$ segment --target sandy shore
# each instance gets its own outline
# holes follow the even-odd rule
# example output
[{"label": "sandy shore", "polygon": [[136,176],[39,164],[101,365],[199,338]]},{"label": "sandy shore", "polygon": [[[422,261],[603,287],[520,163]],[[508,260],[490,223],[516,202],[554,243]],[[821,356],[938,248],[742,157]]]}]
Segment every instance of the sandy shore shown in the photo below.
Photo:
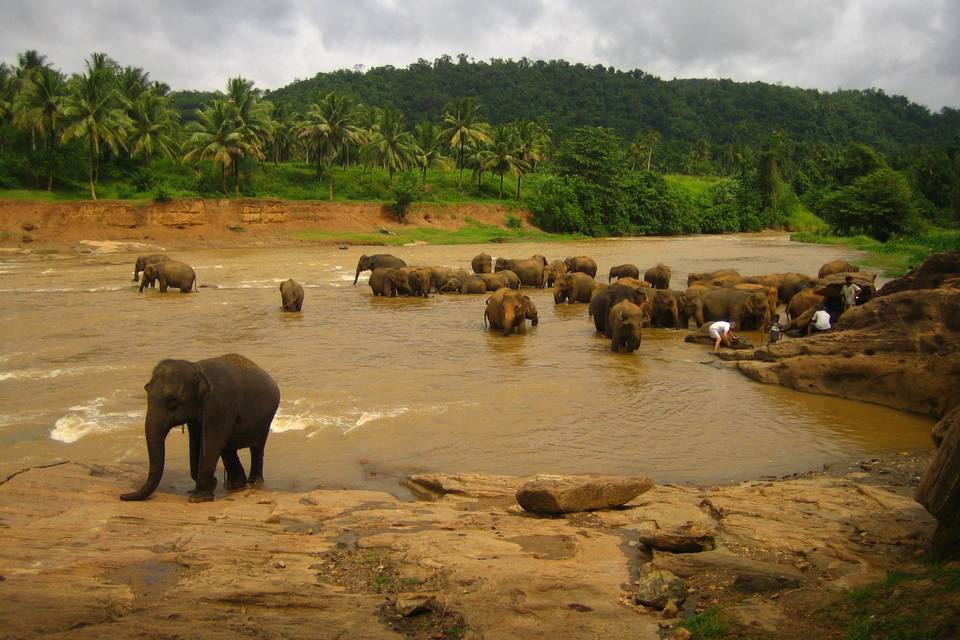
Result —
[{"label": "sandy shore", "polygon": [[[414,480],[414,487],[442,486],[445,494],[409,503],[382,492],[331,490],[291,493],[266,490],[220,495],[214,503],[189,504],[186,497],[163,489],[145,503],[122,503],[116,496],[141,482],[143,469],[67,462],[44,468],[8,469],[0,477],[0,617],[6,621],[1,638],[636,638],[667,637],[679,618],[634,603],[635,582],[654,569],[668,569],[684,580],[687,596],[677,615],[683,617],[720,602],[746,625],[784,638],[803,637],[817,621],[808,613],[836,591],[882,578],[886,570],[913,562],[933,530],[934,521],[910,496],[928,456],[900,456],[837,470],[718,488],[656,486],[621,509],[547,518],[524,513],[514,501],[520,478],[472,475],[437,475]],[[711,540],[715,549],[689,554],[658,550],[638,542],[641,538],[670,540],[673,533],[694,530]],[[426,612],[404,617],[420,603]]]}]

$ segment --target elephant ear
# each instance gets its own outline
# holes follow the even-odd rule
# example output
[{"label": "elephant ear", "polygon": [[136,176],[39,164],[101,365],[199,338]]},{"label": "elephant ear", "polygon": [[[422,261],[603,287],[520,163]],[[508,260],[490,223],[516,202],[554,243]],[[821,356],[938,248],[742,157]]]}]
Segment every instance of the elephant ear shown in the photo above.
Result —
[{"label": "elephant ear", "polygon": [[203,371],[199,364],[195,365],[196,369],[196,377],[195,382],[196,396],[199,400],[203,398],[213,390],[209,380]]}]

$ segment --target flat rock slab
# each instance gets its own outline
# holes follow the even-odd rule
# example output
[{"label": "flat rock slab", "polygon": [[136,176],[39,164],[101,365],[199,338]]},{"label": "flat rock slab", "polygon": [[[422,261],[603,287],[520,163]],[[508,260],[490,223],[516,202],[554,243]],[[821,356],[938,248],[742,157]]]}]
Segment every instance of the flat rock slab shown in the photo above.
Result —
[{"label": "flat rock slab", "polygon": [[716,528],[701,522],[689,522],[677,527],[662,529],[641,533],[639,537],[639,543],[658,550],[685,553],[698,552],[715,549],[715,540]]},{"label": "flat rock slab", "polygon": [[645,477],[585,476],[541,476],[535,477],[520,488],[516,494],[517,501],[523,509],[529,512],[544,515],[557,515],[585,511],[607,509],[624,505],[654,486],[654,481]]}]

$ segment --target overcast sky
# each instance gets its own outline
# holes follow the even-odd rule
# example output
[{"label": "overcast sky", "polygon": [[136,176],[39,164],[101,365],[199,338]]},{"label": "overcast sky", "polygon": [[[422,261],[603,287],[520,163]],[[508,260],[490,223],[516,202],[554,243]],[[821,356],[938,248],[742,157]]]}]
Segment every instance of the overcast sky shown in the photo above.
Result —
[{"label": "overcast sky", "polygon": [[263,88],[276,88],[325,70],[390,64],[401,68],[418,59],[465,53],[476,59],[503,58],[560,59],[627,69],[638,68],[661,77],[722,77],[742,81],[756,80],[831,91],[841,88],[881,88],[889,94],[902,94],[937,111],[944,105],[960,108],[960,0],[274,0],[270,1],[142,0],[0,0],[0,61],[15,62],[17,53],[33,47],[64,71],[79,71],[90,51],[104,51],[123,64],[140,66],[175,89],[212,89],[224,87],[227,78],[241,73]]}]

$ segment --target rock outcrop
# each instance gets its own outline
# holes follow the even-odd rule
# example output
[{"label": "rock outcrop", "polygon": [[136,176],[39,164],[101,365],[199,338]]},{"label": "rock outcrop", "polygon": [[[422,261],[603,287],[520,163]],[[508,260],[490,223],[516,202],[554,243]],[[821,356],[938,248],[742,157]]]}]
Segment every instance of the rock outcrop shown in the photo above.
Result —
[{"label": "rock outcrop", "polygon": [[960,252],[951,252],[933,255],[918,267],[911,270],[907,275],[887,282],[880,290],[880,295],[887,295],[901,291],[921,289],[944,288],[960,288]]},{"label": "rock outcrop", "polygon": [[643,477],[634,478],[609,476],[538,476],[522,486],[516,493],[517,502],[528,512],[544,515],[556,515],[617,507],[622,506],[653,487],[655,483],[651,479]]}]

